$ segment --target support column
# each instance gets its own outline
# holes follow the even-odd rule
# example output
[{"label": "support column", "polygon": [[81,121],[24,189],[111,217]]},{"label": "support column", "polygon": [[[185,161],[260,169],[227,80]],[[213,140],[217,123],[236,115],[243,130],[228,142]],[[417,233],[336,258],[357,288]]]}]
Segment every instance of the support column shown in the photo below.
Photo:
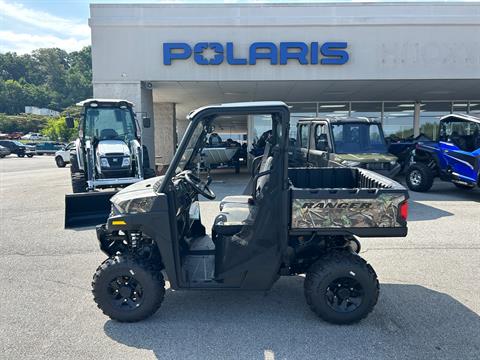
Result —
[{"label": "support column", "polygon": [[420,135],[420,116],[421,106],[420,102],[416,102],[415,105],[414,112],[413,131],[414,137],[416,137]]},{"label": "support column", "polygon": [[179,144],[182,139],[183,137],[190,122],[191,121],[185,120],[187,119],[183,119],[181,120],[177,120],[177,140]]},{"label": "support column", "polygon": [[176,128],[176,122],[175,103],[154,103],[154,114],[155,119],[154,123],[155,145],[155,167],[157,174],[164,174],[174,154],[177,141]]},{"label": "support column", "polygon": [[[140,81],[134,82],[114,82],[110,83],[102,82],[103,83],[95,82],[93,84],[94,98],[119,99],[128,100],[134,104],[134,112],[137,113],[137,119],[140,127],[142,127],[142,118],[147,117],[151,118],[151,124],[154,124],[153,100],[152,95],[152,90],[144,87]],[[153,126],[147,129],[142,129],[142,143],[147,147],[150,163],[150,167],[154,169],[154,131]]]}]

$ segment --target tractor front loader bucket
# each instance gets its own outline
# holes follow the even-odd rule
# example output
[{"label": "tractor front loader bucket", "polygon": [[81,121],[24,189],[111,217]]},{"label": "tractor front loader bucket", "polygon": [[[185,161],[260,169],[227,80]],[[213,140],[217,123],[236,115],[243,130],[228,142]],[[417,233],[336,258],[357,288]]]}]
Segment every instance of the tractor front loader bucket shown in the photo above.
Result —
[{"label": "tractor front loader bucket", "polygon": [[111,208],[110,198],[117,192],[115,191],[106,191],[104,192],[93,192],[69,194],[65,195],[65,228],[75,228],[93,226],[105,223],[108,219]]}]

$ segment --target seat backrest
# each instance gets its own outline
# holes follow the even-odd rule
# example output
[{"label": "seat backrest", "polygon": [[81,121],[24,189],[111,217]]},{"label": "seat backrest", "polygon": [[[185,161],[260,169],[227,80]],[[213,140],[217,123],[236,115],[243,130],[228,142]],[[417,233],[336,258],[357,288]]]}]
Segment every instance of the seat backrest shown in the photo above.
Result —
[{"label": "seat backrest", "polygon": [[103,139],[114,139],[118,137],[118,136],[117,132],[113,129],[102,129],[100,134],[100,138]]},{"label": "seat backrest", "polygon": [[[268,182],[270,177],[270,173],[266,175],[262,176],[258,179],[257,184],[256,192],[257,196],[257,199],[259,194],[262,194],[260,197],[263,197],[263,189],[264,191],[265,186]],[[265,162],[264,164],[263,161],[260,169],[260,172],[262,172],[270,170],[273,162],[273,157],[269,156]]]}]

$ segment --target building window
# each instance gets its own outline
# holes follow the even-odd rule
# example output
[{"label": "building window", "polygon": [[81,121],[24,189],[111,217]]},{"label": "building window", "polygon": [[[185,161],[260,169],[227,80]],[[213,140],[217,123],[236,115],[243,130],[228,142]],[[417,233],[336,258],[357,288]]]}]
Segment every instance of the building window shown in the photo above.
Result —
[{"label": "building window", "polygon": [[305,125],[301,125],[299,130],[300,132],[300,147],[307,148],[308,148],[309,130],[309,125],[307,124]]},{"label": "building window", "polygon": [[309,102],[307,103],[290,103],[289,106],[291,106],[290,110],[291,114],[290,119],[290,128],[289,135],[290,139],[296,139],[297,125],[299,119],[306,118],[313,118],[317,116],[316,110],[317,110],[317,102]]},{"label": "building window", "polygon": [[420,126],[420,133],[427,136],[433,140],[437,140],[439,127],[440,118],[446,115],[451,113],[452,107],[452,102],[423,102],[421,106],[419,122]]},{"label": "building window", "polygon": [[457,101],[459,102],[454,102],[452,105],[452,113],[461,113],[463,114],[468,113],[468,102],[466,101]]},{"label": "building window", "polygon": [[470,101],[469,106],[469,114],[473,115],[474,116],[480,117],[480,100],[478,101]]},{"label": "building window", "polygon": [[392,102],[384,102],[383,127],[385,136],[390,138],[391,140],[400,139],[404,139],[413,136],[413,127],[415,103],[411,102],[394,103]]},{"label": "building window", "polygon": [[355,117],[365,117],[374,120],[381,121],[382,109],[382,102],[361,102],[357,103],[352,101],[351,106],[351,111],[350,116]]}]

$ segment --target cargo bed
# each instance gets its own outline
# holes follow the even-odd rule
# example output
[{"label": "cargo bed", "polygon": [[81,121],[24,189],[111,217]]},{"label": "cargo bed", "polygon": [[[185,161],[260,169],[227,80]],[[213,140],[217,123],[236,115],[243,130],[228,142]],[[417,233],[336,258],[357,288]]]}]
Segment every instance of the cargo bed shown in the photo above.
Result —
[{"label": "cargo bed", "polygon": [[290,185],[291,218],[290,231],[292,235],[307,234],[314,232],[318,234],[339,235],[355,235],[361,237],[377,237],[406,236],[407,232],[406,222],[408,191],[400,184],[388,178],[368,170],[357,168],[290,168],[288,172]]}]

